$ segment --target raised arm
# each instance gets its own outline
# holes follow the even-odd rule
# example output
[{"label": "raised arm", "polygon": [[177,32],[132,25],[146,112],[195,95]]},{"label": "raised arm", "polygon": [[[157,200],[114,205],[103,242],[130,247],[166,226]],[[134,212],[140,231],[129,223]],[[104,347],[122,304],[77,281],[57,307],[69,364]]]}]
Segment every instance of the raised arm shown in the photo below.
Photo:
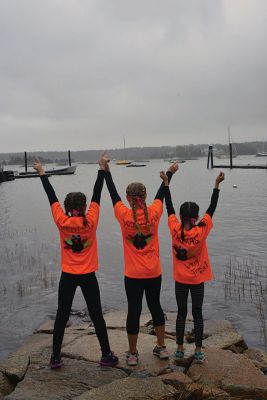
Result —
[{"label": "raised arm", "polygon": [[113,205],[114,207],[117,202],[121,201],[121,198],[118,193],[115,185],[113,181],[109,166],[109,158],[107,154],[105,152],[104,154],[106,159],[105,168],[105,179],[107,186]]},{"label": "raised arm", "polygon": [[206,213],[210,215],[211,219],[217,207],[217,206],[219,195],[219,191],[220,193],[219,187],[220,183],[224,180],[225,176],[223,172],[220,172],[215,181],[215,184],[211,198],[211,201]]},{"label": "raised arm", "polygon": [[169,188],[169,182],[167,173],[166,173],[163,171],[161,171],[160,174],[161,179],[163,180],[163,185],[165,200],[168,216],[175,214],[175,211],[173,205]]},{"label": "raised arm", "polygon": [[[166,175],[168,179],[168,183],[170,183],[171,180],[173,175],[178,169],[178,164],[177,162],[173,164],[169,167],[169,168],[166,173]],[[159,188],[155,197],[155,199],[158,199],[162,201],[162,203],[165,195],[165,191],[164,187],[165,187],[164,181],[163,181]]]},{"label": "raised arm", "polygon": [[121,201],[121,198],[118,193],[115,185],[113,181],[111,173],[109,169],[107,169],[105,174],[105,178],[108,190],[110,194],[111,199],[114,207],[117,202]]},{"label": "raised arm", "polygon": [[94,185],[92,199],[91,197],[91,202],[95,202],[99,204],[100,204],[102,190],[105,176],[105,169],[101,169],[101,166],[100,169],[98,171],[97,178]]},{"label": "raised arm", "polygon": [[91,200],[91,202],[95,202],[98,204],[100,204],[102,190],[105,176],[105,171],[107,164],[109,160],[106,153],[103,153],[99,161],[99,169],[97,177],[93,190],[93,194]]},{"label": "raised arm", "polygon": [[36,157],[33,167],[38,173],[40,177],[45,191],[48,197],[49,202],[51,206],[54,202],[58,202],[58,199],[52,186],[49,180],[47,175],[46,175],[42,165],[40,161]]}]

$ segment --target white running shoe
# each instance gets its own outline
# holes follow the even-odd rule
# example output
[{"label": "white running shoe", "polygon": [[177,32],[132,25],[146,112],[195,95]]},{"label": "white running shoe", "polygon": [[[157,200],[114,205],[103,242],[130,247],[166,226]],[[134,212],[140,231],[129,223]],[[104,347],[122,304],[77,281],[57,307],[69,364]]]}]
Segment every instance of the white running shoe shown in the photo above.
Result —
[{"label": "white running shoe", "polygon": [[153,350],[153,355],[154,355],[158,357],[163,360],[163,359],[167,359],[169,358],[169,354],[166,348],[166,346],[159,347],[161,346],[159,346],[157,344]]}]

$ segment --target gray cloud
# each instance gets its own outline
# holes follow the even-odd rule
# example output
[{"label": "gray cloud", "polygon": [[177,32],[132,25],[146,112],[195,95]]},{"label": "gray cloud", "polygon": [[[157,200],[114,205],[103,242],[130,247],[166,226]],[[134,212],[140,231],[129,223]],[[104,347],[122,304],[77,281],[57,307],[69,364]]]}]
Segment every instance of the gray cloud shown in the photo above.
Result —
[{"label": "gray cloud", "polygon": [[229,124],[235,141],[267,140],[266,91],[267,56],[264,46],[267,36],[265,19],[267,8],[266,0],[189,0],[185,1],[173,0],[137,0],[133,2],[128,0],[7,0],[0,3],[0,43],[1,49],[0,82],[1,87],[0,114],[1,152],[28,150],[102,148],[121,147],[123,134],[129,146],[137,146],[215,142],[226,142]]}]

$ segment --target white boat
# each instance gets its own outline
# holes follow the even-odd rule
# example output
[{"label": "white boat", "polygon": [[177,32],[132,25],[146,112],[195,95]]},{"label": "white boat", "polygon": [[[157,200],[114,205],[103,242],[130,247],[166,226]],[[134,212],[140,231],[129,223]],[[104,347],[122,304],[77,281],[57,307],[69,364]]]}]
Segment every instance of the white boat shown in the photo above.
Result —
[{"label": "white boat", "polygon": [[126,167],[145,167],[148,165],[134,162],[129,165],[126,165]]}]

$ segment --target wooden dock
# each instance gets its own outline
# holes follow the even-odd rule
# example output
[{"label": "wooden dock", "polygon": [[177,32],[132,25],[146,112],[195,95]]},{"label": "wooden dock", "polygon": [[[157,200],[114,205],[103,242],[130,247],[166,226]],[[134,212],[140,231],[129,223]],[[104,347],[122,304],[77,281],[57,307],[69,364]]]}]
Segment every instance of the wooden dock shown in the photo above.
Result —
[{"label": "wooden dock", "polygon": [[213,146],[209,146],[207,165],[208,170],[209,169],[217,168],[224,169],[263,169],[267,170],[267,161],[266,164],[258,165],[249,164],[245,165],[235,165],[233,164],[232,147],[232,143],[229,143],[229,149],[230,163],[225,165],[226,164],[223,164],[215,165],[213,159]]}]

